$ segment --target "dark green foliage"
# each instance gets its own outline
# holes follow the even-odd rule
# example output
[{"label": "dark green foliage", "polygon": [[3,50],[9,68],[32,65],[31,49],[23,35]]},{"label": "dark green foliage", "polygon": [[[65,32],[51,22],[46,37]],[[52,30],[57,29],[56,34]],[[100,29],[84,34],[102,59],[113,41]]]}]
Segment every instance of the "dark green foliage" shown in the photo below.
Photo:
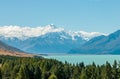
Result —
[{"label": "dark green foliage", "polygon": [[33,58],[14,57],[8,56],[0,56],[0,79],[120,79],[120,62],[119,64],[116,60],[112,65],[110,63],[106,62],[106,64],[101,65],[101,66],[94,63],[90,65],[86,65],[85,67],[84,63],[82,63],[74,65],[67,63],[68,62],[63,63],[56,60],[50,59],[46,59],[37,57]]}]

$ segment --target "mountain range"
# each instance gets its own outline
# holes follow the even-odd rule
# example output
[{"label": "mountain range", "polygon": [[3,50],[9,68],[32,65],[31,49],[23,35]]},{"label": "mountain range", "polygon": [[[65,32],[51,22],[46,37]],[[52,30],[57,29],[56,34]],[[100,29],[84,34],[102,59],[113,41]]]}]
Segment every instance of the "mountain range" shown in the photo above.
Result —
[{"label": "mountain range", "polygon": [[80,31],[67,31],[62,28],[59,28],[52,24],[50,25],[48,25],[43,27],[39,26],[41,27],[33,27],[35,28],[29,27],[12,26],[6,26],[0,27],[0,40],[5,43],[9,45],[17,48],[26,52],[33,53],[38,53],[36,54],[45,53],[66,53],[72,49],[75,48],[79,47],[87,42],[91,39],[98,36],[103,35],[105,34],[97,32],[92,32],[88,33],[90,32]]},{"label": "mountain range", "polygon": [[120,30],[119,30],[115,32],[108,35],[109,36],[104,36],[104,35],[96,37],[90,40],[78,48],[73,49],[68,52],[70,53],[85,54],[120,54]]},{"label": "mountain range", "polygon": [[79,54],[120,54],[120,30],[117,31],[108,35],[102,33],[96,32],[75,31],[67,31],[62,28],[59,28],[54,25],[46,25],[48,26],[40,27],[33,27],[35,28],[29,27],[11,26],[6,26],[0,27],[0,51],[1,49],[5,51],[7,51],[5,50],[12,51],[22,52],[24,51],[29,53],[42,54],[58,53]]}]

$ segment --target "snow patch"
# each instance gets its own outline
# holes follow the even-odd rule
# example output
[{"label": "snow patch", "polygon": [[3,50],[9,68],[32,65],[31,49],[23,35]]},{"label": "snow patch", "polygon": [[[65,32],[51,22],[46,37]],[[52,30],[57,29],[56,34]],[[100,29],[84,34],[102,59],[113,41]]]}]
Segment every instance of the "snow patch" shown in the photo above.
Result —
[{"label": "snow patch", "polygon": [[99,32],[91,32],[79,31],[74,32],[70,31],[69,32],[69,33],[74,41],[75,39],[76,41],[75,37],[77,36],[78,37],[82,37],[83,39],[88,41],[89,40],[95,37],[102,35],[107,35]]}]

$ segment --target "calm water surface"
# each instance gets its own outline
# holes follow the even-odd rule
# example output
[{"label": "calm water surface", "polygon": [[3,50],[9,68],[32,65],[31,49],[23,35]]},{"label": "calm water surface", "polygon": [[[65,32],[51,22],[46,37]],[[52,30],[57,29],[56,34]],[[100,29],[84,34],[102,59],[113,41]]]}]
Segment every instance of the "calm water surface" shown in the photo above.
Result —
[{"label": "calm water surface", "polygon": [[56,59],[63,62],[67,61],[68,62],[73,64],[74,62],[74,64],[82,62],[84,62],[86,65],[91,64],[94,62],[99,65],[105,64],[106,62],[107,61],[111,63],[112,65],[114,61],[115,60],[119,61],[120,59],[120,55],[50,55],[48,56],[43,56],[43,57],[51,59]]}]

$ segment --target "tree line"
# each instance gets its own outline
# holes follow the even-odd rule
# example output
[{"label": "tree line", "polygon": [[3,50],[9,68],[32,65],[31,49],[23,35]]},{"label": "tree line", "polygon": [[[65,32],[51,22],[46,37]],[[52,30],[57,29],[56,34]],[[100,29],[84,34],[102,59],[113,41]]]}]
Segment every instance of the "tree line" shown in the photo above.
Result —
[{"label": "tree line", "polygon": [[78,64],[74,64],[66,63],[68,62],[63,63],[54,59],[47,59],[40,57],[20,57],[4,56],[0,56],[0,79],[120,79],[120,63],[119,63],[116,61],[115,60],[113,64],[111,64],[108,62],[102,65],[96,65],[94,62],[90,65],[84,65],[84,63],[82,62]]}]

